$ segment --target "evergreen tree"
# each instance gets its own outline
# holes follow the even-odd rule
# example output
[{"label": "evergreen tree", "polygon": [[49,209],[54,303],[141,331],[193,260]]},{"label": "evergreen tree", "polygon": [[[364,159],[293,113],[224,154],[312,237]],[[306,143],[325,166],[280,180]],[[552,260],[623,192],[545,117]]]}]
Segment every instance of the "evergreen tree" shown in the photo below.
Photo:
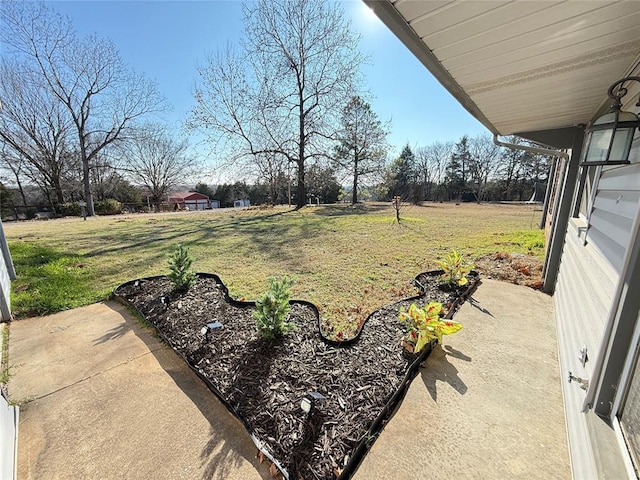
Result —
[{"label": "evergreen tree", "polygon": [[308,169],[307,180],[307,190],[308,198],[311,203],[315,203],[318,201],[321,203],[336,203],[341,193],[341,186],[337,180],[333,169],[326,167],[322,167],[318,165],[314,165]]},{"label": "evergreen tree", "polygon": [[346,170],[352,178],[352,204],[356,204],[358,200],[358,190],[361,177],[381,171],[387,154],[387,146],[386,137],[388,133],[388,128],[378,118],[376,114],[371,108],[370,104],[358,96],[354,96],[343,110],[341,119],[342,127],[338,134],[339,143],[335,149],[335,159],[339,166]]},{"label": "evergreen tree", "polygon": [[403,149],[399,157],[392,164],[390,169],[389,190],[389,197],[399,196],[406,200],[413,202],[420,201],[416,198],[415,191],[415,157],[408,143]]},{"label": "evergreen tree", "polygon": [[449,162],[445,171],[445,184],[449,193],[449,199],[459,199],[464,191],[466,186],[471,156],[469,151],[468,136],[464,135],[461,139],[455,146]]}]

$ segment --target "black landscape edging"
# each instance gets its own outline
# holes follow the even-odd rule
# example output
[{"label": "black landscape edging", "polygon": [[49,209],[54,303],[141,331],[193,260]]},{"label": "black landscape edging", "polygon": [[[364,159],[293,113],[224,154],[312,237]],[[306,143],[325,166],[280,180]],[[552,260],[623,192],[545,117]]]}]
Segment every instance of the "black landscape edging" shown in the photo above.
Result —
[{"label": "black landscape edging", "polygon": [[[350,479],[360,465],[366,454],[373,444],[384,427],[385,420],[389,419],[404,397],[412,380],[416,377],[420,367],[420,364],[428,358],[438,341],[434,340],[428,344],[408,367],[406,375],[396,391],[382,409],[381,412],[372,423],[370,427],[356,446],[347,464],[340,475],[336,480],[345,480]],[[370,443],[369,439],[373,439]]]},{"label": "black landscape edging", "polygon": [[[179,351],[156,325],[146,322],[156,330],[162,341],[169,345],[172,349],[205,384],[216,396],[227,409],[231,413],[241,422],[245,429],[249,434],[256,448],[266,456],[278,469],[284,476],[288,480],[289,476],[286,470],[262,443],[252,430],[249,425],[245,420],[226,399],[213,383],[189,362],[186,357]],[[140,316],[145,317],[130,302],[118,294],[118,290],[128,285],[155,279],[166,278],[163,274],[155,276],[147,277],[123,283],[115,288],[113,294],[117,300],[136,311]],[[217,284],[222,287],[226,300],[238,306],[255,306],[255,302],[245,302],[232,299],[228,294],[228,290],[217,274],[203,273],[198,273],[197,276],[205,278],[213,278]]]},{"label": "black landscape edging", "polygon": [[[418,354],[408,354],[416,358],[408,365],[406,373],[401,383],[354,449],[348,461],[337,480],[347,480],[354,474],[364,457],[384,426],[384,422],[390,417],[404,397],[411,382],[417,374],[421,363],[426,360],[437,344],[437,340],[433,340]],[[173,349],[184,361],[188,366],[218,398],[225,407],[242,423],[257,449],[267,457],[278,469],[286,480],[290,479],[289,473],[255,434],[245,420],[225,398],[212,382],[195,368],[180,351],[176,349],[160,329],[151,323],[147,322],[154,327],[161,339]],[[422,293],[415,296],[409,297],[380,308],[369,314],[353,338],[342,341],[337,341],[329,339],[322,333],[320,313],[317,307],[313,303],[303,300],[291,300],[289,304],[298,304],[310,307],[316,313],[317,319],[318,334],[325,343],[337,347],[347,347],[357,342],[369,319],[383,308],[387,308],[403,302],[422,299],[426,294]],[[471,272],[470,281],[465,291],[459,294],[444,318],[451,319],[459,307],[473,292],[481,282],[477,272]],[[229,294],[228,288],[217,274],[209,273],[197,273],[198,277],[213,279],[222,290],[225,300],[231,304],[242,308],[255,307],[256,302],[233,299]],[[137,279],[123,283],[114,289],[113,296],[120,302],[136,311],[140,317],[145,317],[128,301],[117,292],[125,286],[160,278],[166,278],[165,274]],[[419,288],[418,276],[425,274],[431,276],[441,275],[443,270],[419,273],[414,280],[414,285]]]},{"label": "black landscape edging", "polygon": [[[444,318],[448,319],[452,319],[456,311],[477,288],[481,283],[479,272],[472,271],[467,275],[468,283],[463,291],[459,292],[457,291],[463,289],[454,289],[450,291],[455,293],[457,297],[456,299],[448,310]],[[412,284],[422,292],[415,298],[421,298],[425,296],[422,290],[423,285],[418,280],[419,277],[423,275],[433,277],[438,277],[444,275],[444,270],[435,270],[431,271],[423,272],[415,276]],[[401,301],[411,300],[409,298]]]}]

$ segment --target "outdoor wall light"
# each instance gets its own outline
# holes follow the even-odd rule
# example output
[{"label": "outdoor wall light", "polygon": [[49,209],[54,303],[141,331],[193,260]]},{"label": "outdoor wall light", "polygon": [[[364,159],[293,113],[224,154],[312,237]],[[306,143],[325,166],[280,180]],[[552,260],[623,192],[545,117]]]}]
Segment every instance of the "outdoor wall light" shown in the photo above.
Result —
[{"label": "outdoor wall light", "polygon": [[325,398],[323,395],[317,392],[310,392],[302,399],[300,404],[301,408],[304,412],[308,414],[314,409],[316,402],[321,400]]},{"label": "outdoor wall light", "polygon": [[[621,100],[628,92],[623,83],[630,81],[640,82],[640,77],[625,77],[611,85],[608,90],[608,97],[614,100],[608,113],[600,117],[588,126],[586,130],[587,136],[586,148],[581,166],[618,165],[631,163],[628,158],[636,128],[640,128],[640,118],[632,112],[621,111],[622,104]],[[636,106],[640,106],[640,95]]]}]

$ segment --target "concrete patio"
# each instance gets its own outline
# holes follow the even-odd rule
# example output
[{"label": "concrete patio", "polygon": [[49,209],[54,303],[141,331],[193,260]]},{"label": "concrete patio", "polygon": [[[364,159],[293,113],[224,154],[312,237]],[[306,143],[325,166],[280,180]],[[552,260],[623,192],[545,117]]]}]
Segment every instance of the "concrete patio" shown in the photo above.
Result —
[{"label": "concrete patio", "polygon": [[[145,328],[119,303],[107,302],[50,316],[12,322],[8,351],[12,376],[8,386],[11,399],[21,403],[18,456],[18,479],[64,478],[271,479],[268,467],[255,459],[256,450],[246,431],[177,355]],[[474,478],[493,479],[511,478],[570,479],[570,475],[551,297],[526,288],[486,279],[474,295],[474,301],[465,303],[455,318],[465,326],[431,354],[396,412],[356,472],[354,479]]]}]

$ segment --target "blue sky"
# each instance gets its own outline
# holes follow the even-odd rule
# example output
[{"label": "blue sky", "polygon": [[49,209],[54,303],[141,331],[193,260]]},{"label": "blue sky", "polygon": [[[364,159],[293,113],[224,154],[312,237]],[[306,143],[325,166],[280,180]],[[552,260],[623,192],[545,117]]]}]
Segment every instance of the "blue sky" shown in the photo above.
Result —
[{"label": "blue sky", "polygon": [[[60,12],[69,16],[80,35],[95,33],[111,39],[127,62],[156,81],[173,108],[166,118],[177,126],[185,119],[194,103],[191,91],[197,79],[196,65],[204,64],[207,53],[215,51],[227,43],[237,43],[243,29],[240,1],[223,0],[193,1],[86,1],[51,1],[50,5]],[[483,126],[462,108],[360,0],[344,0],[342,4],[355,29],[362,34],[360,50],[371,58],[369,64],[362,67],[366,86],[373,95],[372,107],[382,120],[391,120],[390,143],[396,156],[407,142],[412,148],[427,145],[436,141],[456,141],[464,134],[475,135],[486,132]]]}]

